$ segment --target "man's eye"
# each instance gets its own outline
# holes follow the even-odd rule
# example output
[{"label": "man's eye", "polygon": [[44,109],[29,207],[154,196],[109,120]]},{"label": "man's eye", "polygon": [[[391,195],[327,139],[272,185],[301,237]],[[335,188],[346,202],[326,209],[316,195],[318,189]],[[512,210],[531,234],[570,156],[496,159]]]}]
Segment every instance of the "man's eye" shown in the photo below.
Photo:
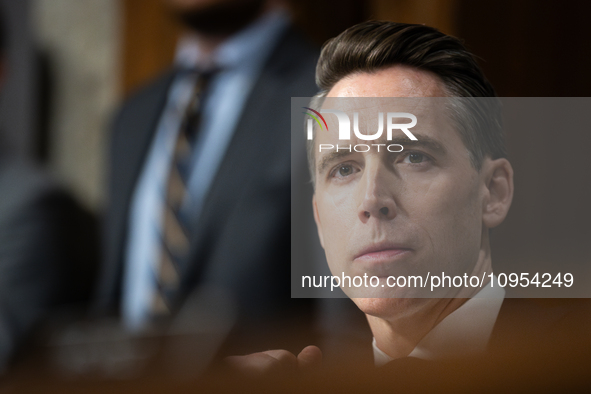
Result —
[{"label": "man's eye", "polygon": [[339,175],[344,177],[352,174],[353,173],[353,169],[351,165],[343,165],[339,167],[337,171]]},{"label": "man's eye", "polygon": [[338,166],[331,172],[331,177],[338,178],[344,178],[354,174],[358,170],[351,164],[342,164]]},{"label": "man's eye", "polygon": [[406,157],[404,161],[409,163],[416,164],[421,163],[427,160],[426,156],[420,153],[414,152],[410,152]]}]

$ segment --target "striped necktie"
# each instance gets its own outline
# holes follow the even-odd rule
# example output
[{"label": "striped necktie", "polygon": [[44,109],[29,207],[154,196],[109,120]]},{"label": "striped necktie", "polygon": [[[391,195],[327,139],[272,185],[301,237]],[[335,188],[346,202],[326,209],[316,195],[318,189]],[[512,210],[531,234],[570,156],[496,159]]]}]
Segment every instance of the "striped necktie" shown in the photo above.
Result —
[{"label": "striped necktie", "polygon": [[179,272],[180,266],[187,257],[190,249],[190,240],[187,221],[181,214],[181,206],[187,194],[187,185],[196,132],[200,122],[204,97],[209,83],[216,71],[198,72],[195,81],[192,93],[184,114],[174,147],[168,180],[164,191],[165,197],[162,225],[160,229],[160,254],[157,260],[154,269],[156,284],[151,304],[151,316],[155,318],[168,316],[176,306],[180,279]]}]

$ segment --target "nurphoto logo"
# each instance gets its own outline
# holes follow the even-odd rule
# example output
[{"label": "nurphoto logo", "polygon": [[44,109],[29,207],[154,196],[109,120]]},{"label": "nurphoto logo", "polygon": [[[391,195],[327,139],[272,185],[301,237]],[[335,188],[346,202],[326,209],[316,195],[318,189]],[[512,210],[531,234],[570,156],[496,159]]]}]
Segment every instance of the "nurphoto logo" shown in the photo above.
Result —
[{"label": "nurphoto logo", "polygon": [[[359,112],[353,112],[353,133],[357,139],[365,141],[374,141],[382,137],[384,130],[384,117],[386,120],[386,137],[389,142],[393,139],[394,130],[401,130],[410,140],[417,141],[417,139],[409,129],[417,125],[417,117],[411,113],[401,112],[387,112],[385,118],[383,112],[378,112],[378,128],[376,132],[372,134],[364,134],[359,131]],[[351,122],[349,117],[344,111],[333,109],[322,109],[318,111],[308,107],[302,107],[311,112],[303,112],[310,117],[307,121],[307,140],[313,140],[314,136],[314,121],[316,122],[320,130],[328,130],[328,126],[323,114],[331,114],[335,115],[338,121],[338,130],[339,140],[351,140]],[[367,144],[356,144],[358,145],[344,147],[337,145],[336,150],[349,150],[353,149],[357,152],[367,152],[372,148]],[[391,152],[402,152],[403,146],[399,144],[391,144],[387,146],[387,150]],[[331,144],[319,144],[319,151],[335,149],[335,146]],[[370,144],[379,150],[381,146],[386,146],[386,144]],[[397,123],[405,119],[410,119],[410,122],[404,123]]]}]

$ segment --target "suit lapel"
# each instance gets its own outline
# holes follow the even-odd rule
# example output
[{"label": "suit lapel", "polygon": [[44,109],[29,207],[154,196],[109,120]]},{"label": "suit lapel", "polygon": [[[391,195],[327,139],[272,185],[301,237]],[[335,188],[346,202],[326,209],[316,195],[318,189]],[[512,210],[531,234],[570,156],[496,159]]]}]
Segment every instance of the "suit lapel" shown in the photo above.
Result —
[{"label": "suit lapel", "polygon": [[[213,183],[208,193],[201,216],[194,230],[192,248],[188,261],[181,276],[184,280],[184,290],[190,289],[193,283],[198,280],[204,268],[202,263],[214,247],[215,234],[222,230],[232,208],[241,198],[237,193],[243,190],[247,184],[257,177],[268,175],[289,173],[289,169],[273,169],[271,163],[280,162],[271,156],[280,156],[284,159],[285,153],[290,151],[290,107],[291,95],[298,95],[293,86],[297,85],[295,76],[301,69],[301,62],[298,56],[312,58],[304,49],[300,50],[301,41],[292,30],[288,29],[267,62],[244,107],[234,135]],[[308,94],[310,90],[308,85],[299,87]],[[278,92],[285,92],[285,97],[278,101]],[[281,163],[289,163],[289,160],[280,160]],[[314,81],[309,81],[312,86]]]},{"label": "suit lapel", "polygon": [[104,236],[106,241],[105,259],[99,279],[97,302],[96,307],[100,310],[117,310],[121,292],[121,282],[124,263],[124,246],[127,239],[129,211],[132,197],[159,120],[167,98],[167,92],[174,76],[174,72],[169,72],[152,84],[129,99],[117,118],[114,124],[110,153],[111,157],[111,165],[109,177],[109,209],[106,215]]}]

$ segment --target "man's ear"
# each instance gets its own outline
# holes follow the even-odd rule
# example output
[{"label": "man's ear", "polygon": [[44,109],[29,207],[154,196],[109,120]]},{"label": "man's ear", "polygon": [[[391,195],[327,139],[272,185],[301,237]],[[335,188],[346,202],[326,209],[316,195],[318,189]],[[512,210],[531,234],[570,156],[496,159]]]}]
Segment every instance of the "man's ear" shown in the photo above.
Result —
[{"label": "man's ear", "polygon": [[494,160],[485,158],[482,168],[486,190],[483,202],[483,223],[486,228],[492,228],[501,224],[504,220],[508,212],[511,205],[514,191],[513,177],[514,173],[510,162],[504,158]]},{"label": "man's ear", "polygon": [[315,195],[314,193],[312,201],[313,207],[314,218],[317,228],[319,238],[321,246],[324,248],[324,243],[322,231],[322,228],[318,212],[318,210]]}]

